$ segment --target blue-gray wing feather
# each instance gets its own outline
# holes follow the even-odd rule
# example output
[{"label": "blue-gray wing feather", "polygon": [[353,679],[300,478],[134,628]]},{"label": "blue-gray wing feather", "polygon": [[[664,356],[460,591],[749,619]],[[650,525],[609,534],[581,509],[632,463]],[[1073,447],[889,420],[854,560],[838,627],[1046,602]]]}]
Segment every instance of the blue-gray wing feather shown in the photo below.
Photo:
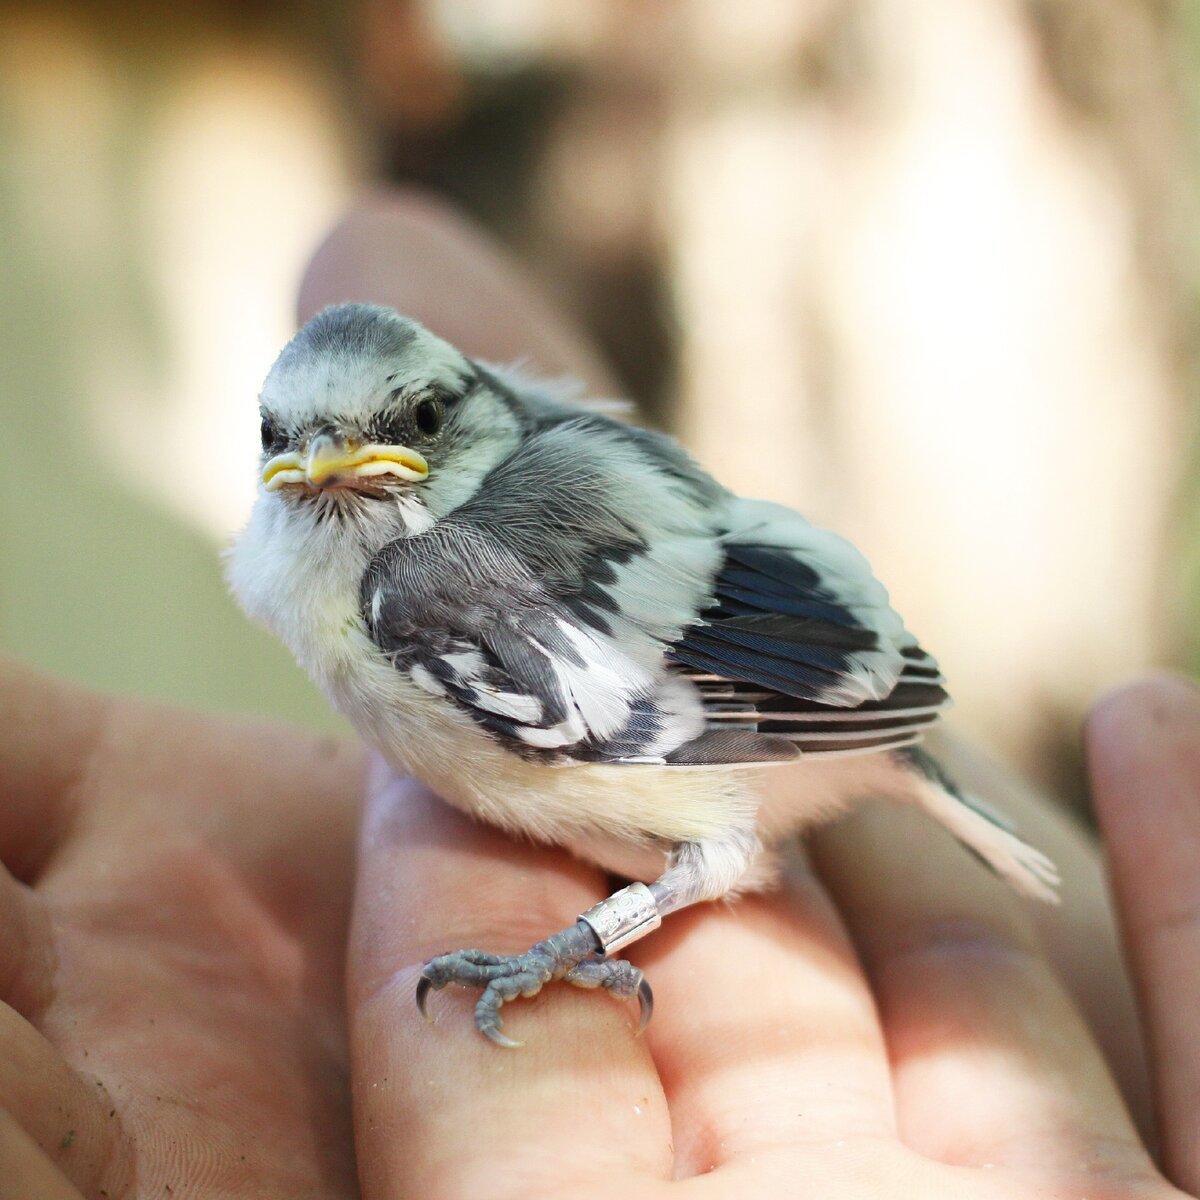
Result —
[{"label": "blue-gray wing feather", "polygon": [[[557,420],[543,412],[516,454],[493,472],[477,495],[426,533],[390,544],[373,559],[362,581],[362,611],[372,636],[384,653],[429,691],[446,697],[507,746],[525,755],[559,762],[654,761],[691,765],[772,762],[807,754],[848,754],[915,742],[948,701],[937,665],[906,632],[858,552],[788,510],[730,497],[670,442],[594,415],[565,412]],[[628,495],[631,485],[610,467],[617,460],[630,470],[659,471],[676,500],[672,525]]]}]

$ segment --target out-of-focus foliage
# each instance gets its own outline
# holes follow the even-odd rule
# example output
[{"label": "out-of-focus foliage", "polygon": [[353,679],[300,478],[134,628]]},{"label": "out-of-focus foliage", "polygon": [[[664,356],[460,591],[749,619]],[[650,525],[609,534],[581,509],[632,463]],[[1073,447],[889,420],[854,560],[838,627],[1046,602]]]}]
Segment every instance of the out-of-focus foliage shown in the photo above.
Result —
[{"label": "out-of-focus foliage", "polygon": [[1051,782],[1069,785],[1077,719],[1092,692],[1122,673],[1158,662],[1200,664],[1200,529],[1193,413],[1197,365],[1195,132],[1200,114],[1200,18],[1195,7],[1108,0],[767,0],[740,6],[717,0],[475,0],[364,0],[355,7],[284,1],[173,6],[92,2],[0,5],[0,377],[8,438],[0,629],[6,648],[94,683],[224,707],[256,707],[326,723],[325,707],[278,647],[246,626],[223,594],[216,552],[247,510],[253,484],[255,388],[291,323],[291,293],[306,252],[354,189],[378,175],[453,197],[483,222],[604,345],[629,391],[730,485],[801,506],[862,544],[911,624],[944,660],[966,726]]},{"label": "out-of-focus foliage", "polygon": [[377,3],[366,6],[367,24],[405,10],[443,81],[414,121],[404,70],[381,68],[370,89],[393,175],[454,195],[533,263],[604,342],[636,396],[732,485],[788,501],[851,533],[867,550],[913,625],[939,650],[960,699],[959,720],[1057,786],[1073,789],[1078,719],[1091,694],[1120,675],[1154,663],[1189,662],[1197,591],[1191,457],[1196,366],[1196,17],[1193,8],[1093,0],[960,0],[953,5],[906,0],[732,6],[719,4]]}]

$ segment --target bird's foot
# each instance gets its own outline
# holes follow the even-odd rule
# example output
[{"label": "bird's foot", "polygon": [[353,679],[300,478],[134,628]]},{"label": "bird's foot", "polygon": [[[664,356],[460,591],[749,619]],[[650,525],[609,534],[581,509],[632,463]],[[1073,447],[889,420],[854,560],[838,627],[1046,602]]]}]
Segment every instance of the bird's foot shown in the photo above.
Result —
[{"label": "bird's foot", "polygon": [[522,1045],[502,1032],[500,1010],[508,1000],[536,995],[548,981],[559,979],[583,988],[603,988],[622,999],[637,995],[642,1010],[638,1033],[646,1026],[653,1008],[652,992],[641,971],[624,960],[601,958],[597,939],[588,925],[584,922],[538,943],[523,954],[504,956],[477,950],[464,950],[438,956],[424,965],[417,987],[416,1002],[423,1016],[430,1020],[426,1005],[429,991],[455,983],[483,990],[473,1013],[477,1030],[496,1044],[510,1049]]},{"label": "bird's foot", "polygon": [[635,1036],[641,1034],[648,1024],[653,1012],[653,992],[642,971],[623,960],[591,958],[583,960],[564,975],[564,980],[574,986],[586,989],[604,988],[618,998],[631,998],[636,995],[639,1002],[639,1023]]}]

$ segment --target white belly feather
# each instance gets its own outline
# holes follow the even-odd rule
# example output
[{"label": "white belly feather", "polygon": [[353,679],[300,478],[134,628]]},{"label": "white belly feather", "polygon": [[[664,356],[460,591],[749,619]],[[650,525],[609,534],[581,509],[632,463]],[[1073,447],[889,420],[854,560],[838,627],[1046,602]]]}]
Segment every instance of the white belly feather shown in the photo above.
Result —
[{"label": "white belly feather", "polygon": [[470,814],[515,834],[569,847],[586,859],[623,874],[642,874],[630,866],[656,863],[674,842],[719,840],[735,829],[755,825],[765,845],[842,812],[852,802],[870,795],[897,796],[901,775],[886,755],[818,760],[764,768],[659,766],[647,764],[595,764],[552,766],[528,761],[499,744],[451,701],[424,691],[386,660],[358,620],[341,622],[340,654],[327,656],[316,676],[333,703],[392,765],[417,777],[441,797]]}]

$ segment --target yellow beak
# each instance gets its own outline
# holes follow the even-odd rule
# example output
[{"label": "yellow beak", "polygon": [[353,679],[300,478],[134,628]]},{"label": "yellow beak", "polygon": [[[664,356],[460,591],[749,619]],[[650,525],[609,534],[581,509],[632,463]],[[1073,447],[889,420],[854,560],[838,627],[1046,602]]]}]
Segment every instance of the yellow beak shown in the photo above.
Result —
[{"label": "yellow beak", "polygon": [[408,482],[417,482],[426,478],[429,472],[428,464],[422,455],[409,447],[371,444],[356,446],[330,434],[320,434],[308,445],[307,454],[289,452],[272,457],[263,467],[262,481],[268,491],[291,485],[299,485],[315,488],[346,485],[354,487],[354,480],[390,474]]}]

